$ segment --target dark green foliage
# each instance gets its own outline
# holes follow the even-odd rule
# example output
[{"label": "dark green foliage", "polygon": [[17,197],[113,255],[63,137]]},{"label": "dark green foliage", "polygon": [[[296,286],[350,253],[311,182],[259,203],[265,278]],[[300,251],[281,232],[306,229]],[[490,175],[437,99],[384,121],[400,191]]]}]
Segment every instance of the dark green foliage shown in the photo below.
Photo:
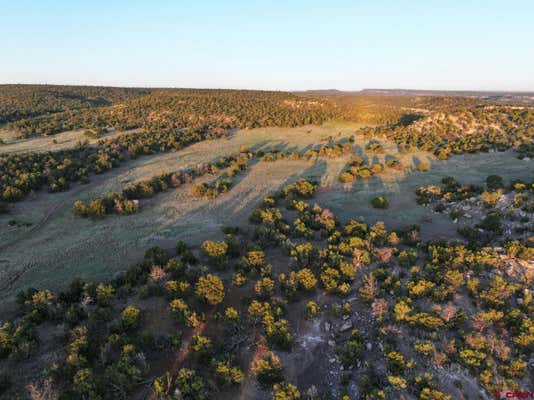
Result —
[{"label": "dark green foliage", "polygon": [[385,209],[389,207],[389,203],[387,199],[385,197],[379,196],[381,197],[376,197],[371,200],[371,203],[374,208],[381,209]]},{"label": "dark green foliage", "polygon": [[154,246],[145,251],[144,259],[146,264],[151,266],[152,265],[163,265],[167,261],[168,257],[167,253],[162,248],[155,246]]},{"label": "dark green foliage", "polygon": [[338,353],[340,360],[342,364],[345,368],[351,368],[355,367],[360,360],[363,354],[364,346],[363,338],[358,330],[353,330],[350,338],[338,349]]},{"label": "dark green foliage", "polygon": [[4,394],[11,386],[12,385],[12,381],[10,377],[7,373],[1,372],[0,375],[0,396]]},{"label": "dark green foliage", "polygon": [[[147,94],[152,90],[146,89],[123,88],[88,86],[33,85],[20,85],[0,85],[0,123],[4,123],[29,118],[29,119],[43,115],[47,115],[69,110],[80,110],[108,106],[114,103],[127,100],[139,96]],[[43,124],[41,131],[36,133],[49,134],[52,127]],[[21,128],[27,125],[20,123]],[[18,124],[13,125],[18,128]]]},{"label": "dark green foliage", "polygon": [[178,371],[177,380],[177,387],[180,391],[182,400],[205,400],[211,398],[211,389],[208,383],[194,371],[186,368],[183,368]]},{"label": "dark green foliage", "polygon": [[170,129],[190,128],[208,131],[215,136],[222,130],[233,128],[251,128],[265,126],[294,126],[322,122],[336,116],[339,112],[329,100],[308,99],[287,93],[279,92],[235,90],[163,89],[144,91],[145,95],[124,101],[120,108],[114,107],[85,108],[64,106],[56,108],[56,113],[36,118],[27,118],[13,123],[12,127],[20,131],[23,135],[40,134],[51,134],[74,129],[99,129],[111,127],[120,130],[139,128],[158,131],[163,127]]},{"label": "dark green foliage", "polygon": [[500,176],[496,175],[491,175],[486,178],[486,185],[488,189],[488,190],[493,191],[504,187],[504,184],[503,180]]}]

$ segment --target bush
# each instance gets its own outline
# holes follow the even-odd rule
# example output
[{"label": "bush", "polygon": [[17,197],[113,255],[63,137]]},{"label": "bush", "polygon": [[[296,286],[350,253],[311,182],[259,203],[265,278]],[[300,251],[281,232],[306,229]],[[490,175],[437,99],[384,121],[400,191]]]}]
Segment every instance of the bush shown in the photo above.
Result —
[{"label": "bush", "polygon": [[161,248],[157,246],[155,246],[146,250],[144,255],[144,259],[145,263],[151,266],[154,265],[164,265],[168,258],[167,254],[164,249]]},{"label": "bush", "polygon": [[215,375],[218,381],[225,385],[233,385],[241,383],[244,379],[244,375],[242,371],[238,368],[234,366],[228,361],[216,361],[215,364]]},{"label": "bush", "polygon": [[344,368],[350,368],[355,367],[362,356],[364,347],[363,340],[358,330],[353,330],[351,336],[338,350],[338,354],[341,362]]},{"label": "bush", "polygon": [[289,383],[284,382],[273,386],[273,393],[272,400],[296,400],[301,398],[301,394],[297,387]]},{"label": "bush", "polygon": [[15,202],[21,200],[24,195],[24,193],[20,189],[15,187],[7,186],[4,190],[2,194],[2,197],[4,201],[11,202]]},{"label": "bush", "polygon": [[417,165],[416,169],[421,172],[425,172],[429,170],[430,168],[430,164],[426,162],[421,162]]},{"label": "bush", "polygon": [[219,267],[223,266],[226,260],[228,252],[228,247],[229,247],[227,243],[223,241],[219,242],[213,241],[203,241],[202,248],[204,252],[208,257],[213,264]]},{"label": "bush", "polygon": [[190,350],[198,356],[200,360],[205,361],[208,359],[212,352],[212,342],[208,337],[198,334],[192,336],[189,346]]},{"label": "bush", "polygon": [[198,183],[194,185],[191,190],[194,197],[199,198],[201,198],[205,196],[209,188],[208,184],[204,183]]},{"label": "bush", "polygon": [[259,382],[263,385],[268,385],[282,380],[283,367],[281,363],[280,358],[273,353],[274,352],[269,351],[261,358],[254,361],[252,367],[252,372],[256,375]]},{"label": "bush", "polygon": [[283,189],[283,195],[286,196],[292,195],[296,197],[308,198],[312,197],[317,187],[317,184],[306,179],[299,179],[294,183],[287,186]]},{"label": "bush", "polygon": [[200,277],[196,285],[196,294],[206,301],[211,305],[216,305],[222,302],[225,296],[224,289],[224,285],[221,279],[217,275],[208,274],[208,275]]},{"label": "bush", "polygon": [[124,329],[130,329],[134,327],[138,324],[140,316],[140,311],[137,307],[133,306],[128,306],[122,311],[121,316],[121,322]]},{"label": "bush", "polygon": [[345,183],[349,183],[353,182],[355,178],[349,171],[342,173],[339,178],[340,182]]},{"label": "bush", "polygon": [[312,271],[308,268],[303,268],[297,272],[297,279],[300,287],[301,287],[306,290],[310,290],[314,289],[317,284],[317,280],[315,276]]},{"label": "bush", "polygon": [[319,315],[319,308],[318,304],[314,301],[309,301],[306,306],[305,314],[306,318],[306,319],[311,320],[315,318]]},{"label": "bush", "polygon": [[182,399],[185,400],[205,400],[210,398],[211,389],[206,381],[201,377],[197,375],[195,371],[183,368],[178,371],[177,380],[177,386]]},{"label": "bush", "polygon": [[486,185],[488,189],[488,190],[493,191],[504,187],[504,183],[502,178],[500,176],[496,175],[491,175],[486,178]]},{"label": "bush", "polygon": [[385,197],[379,196],[381,197],[376,197],[371,200],[371,203],[374,208],[381,209],[386,209],[389,207],[389,203],[387,199]]}]

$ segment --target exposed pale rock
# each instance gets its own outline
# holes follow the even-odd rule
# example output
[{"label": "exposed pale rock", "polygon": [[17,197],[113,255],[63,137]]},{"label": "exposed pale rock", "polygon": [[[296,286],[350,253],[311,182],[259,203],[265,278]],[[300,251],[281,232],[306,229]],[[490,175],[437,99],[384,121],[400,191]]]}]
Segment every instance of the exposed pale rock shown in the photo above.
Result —
[{"label": "exposed pale rock", "polygon": [[353,326],[351,321],[349,321],[340,326],[339,332],[344,332],[350,330],[352,327]]}]

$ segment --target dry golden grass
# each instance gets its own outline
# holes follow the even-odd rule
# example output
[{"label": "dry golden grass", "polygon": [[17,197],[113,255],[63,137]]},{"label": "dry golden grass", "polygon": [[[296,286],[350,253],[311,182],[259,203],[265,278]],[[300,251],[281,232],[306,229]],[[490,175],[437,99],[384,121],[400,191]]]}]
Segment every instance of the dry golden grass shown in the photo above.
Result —
[{"label": "dry golden grass", "polygon": [[[527,177],[532,171],[527,162],[516,159],[511,152],[455,156],[446,161],[439,161],[427,153],[397,154],[395,144],[379,138],[386,152],[376,157],[382,162],[386,156],[397,156],[409,169],[401,172],[388,169],[380,176],[346,185],[338,181],[339,174],[349,160],[349,155],[336,159],[321,159],[316,162],[289,160],[257,163],[239,178],[230,192],[212,200],[194,198],[188,185],[158,195],[142,202],[140,213],[129,216],[113,216],[96,221],[74,217],[71,204],[77,199],[86,200],[110,191],[120,191],[125,183],[141,179],[234,153],[242,145],[252,149],[276,146],[286,149],[304,149],[311,145],[320,143],[324,136],[347,137],[353,134],[359,126],[333,124],[320,127],[283,128],[265,128],[235,132],[230,138],[198,143],[178,152],[139,158],[103,175],[93,176],[88,185],[76,185],[68,192],[52,194],[42,192],[15,205],[12,213],[0,217],[0,300],[11,299],[22,288],[32,286],[56,289],[79,277],[86,279],[102,279],[111,277],[141,257],[144,250],[152,244],[172,248],[178,238],[195,245],[203,240],[220,237],[220,227],[226,225],[246,225],[250,212],[262,198],[302,176],[318,179],[322,187],[317,194],[317,202],[330,209],[341,219],[363,216],[370,222],[383,219],[389,228],[418,222],[423,225],[423,234],[454,234],[456,229],[448,218],[435,215],[428,209],[416,205],[414,192],[420,185],[437,184],[443,176],[452,175],[467,182],[480,183],[490,174],[499,174],[506,178]],[[388,210],[374,210],[370,204],[370,198],[384,195],[391,202]],[[426,172],[413,172],[416,161],[429,161],[432,170]],[[356,135],[355,149],[359,152],[369,140]],[[31,226],[9,226],[9,220],[28,222]]]}]

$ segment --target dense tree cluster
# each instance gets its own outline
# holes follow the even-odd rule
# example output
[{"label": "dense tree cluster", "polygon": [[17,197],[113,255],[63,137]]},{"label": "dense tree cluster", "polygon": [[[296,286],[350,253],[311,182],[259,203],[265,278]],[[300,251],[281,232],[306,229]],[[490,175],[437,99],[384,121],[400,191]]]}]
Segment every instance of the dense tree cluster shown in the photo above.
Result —
[{"label": "dense tree cluster", "polygon": [[388,168],[395,170],[402,170],[403,167],[399,160],[393,158],[387,159],[385,163],[376,163],[370,164],[361,157],[359,156],[353,156],[347,166],[345,171],[340,174],[339,179],[342,183],[349,183],[353,182],[357,179],[368,179],[375,175],[378,175],[384,172]]},{"label": "dense tree cluster", "polygon": [[383,135],[395,141],[403,152],[407,152],[415,148],[432,152],[440,159],[446,159],[453,154],[495,151],[502,151],[512,148],[516,150],[521,158],[531,155],[534,135],[534,112],[532,108],[518,108],[503,106],[470,107],[472,108],[446,112],[438,111],[408,124],[399,123],[393,126],[385,126],[364,129],[363,133],[369,136]]},{"label": "dense tree cluster", "polygon": [[51,134],[76,129],[92,129],[113,128],[119,130],[126,130],[138,128],[158,132],[184,128],[209,132],[217,134],[222,130],[237,128],[251,128],[267,126],[295,126],[309,124],[318,124],[339,116],[340,111],[334,102],[323,99],[309,99],[282,92],[230,90],[168,89],[166,90],[152,90],[150,94],[128,100],[116,105],[94,109],[74,109],[43,116],[15,121],[10,127],[19,131],[22,135]]},{"label": "dense tree cluster", "polygon": [[96,147],[83,143],[72,149],[37,153],[29,153],[0,155],[0,195],[2,200],[6,202],[17,202],[30,192],[46,187],[51,192],[55,192],[67,190],[73,182],[87,182],[91,173],[99,174],[118,166],[126,160],[146,155],[167,151],[179,150],[188,145],[206,138],[202,132],[191,132],[174,131],[160,134],[144,132],[140,132],[122,135],[112,139],[101,140]]},{"label": "dense tree cluster", "polygon": [[0,124],[25,119],[29,119],[44,115],[48,115],[69,110],[77,110],[107,106],[150,93],[151,90],[145,89],[123,88],[88,86],[31,85],[0,85]]},{"label": "dense tree cluster", "polygon": [[224,162],[220,164],[222,168],[227,167],[229,168],[228,172],[223,174],[213,181],[209,183],[203,182],[194,185],[191,190],[194,196],[198,198],[204,198],[213,199],[224,193],[228,192],[231,188],[238,174],[248,169],[248,167],[252,154],[245,154],[243,153],[236,157],[223,158]]}]

